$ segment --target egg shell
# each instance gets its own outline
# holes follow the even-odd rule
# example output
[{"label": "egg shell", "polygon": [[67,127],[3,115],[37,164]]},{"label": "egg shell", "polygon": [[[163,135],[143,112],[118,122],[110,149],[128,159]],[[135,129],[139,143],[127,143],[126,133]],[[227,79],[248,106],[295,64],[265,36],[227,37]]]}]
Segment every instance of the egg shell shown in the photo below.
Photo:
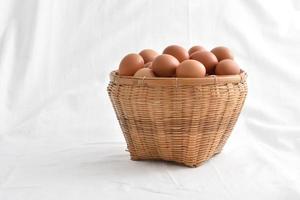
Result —
[{"label": "egg shell", "polygon": [[230,59],[227,59],[220,61],[217,65],[215,69],[216,76],[217,75],[235,75],[240,74],[240,68],[238,64],[234,61]]},{"label": "egg shell", "polygon": [[119,67],[119,75],[124,76],[131,76],[135,74],[135,72],[144,67],[144,61],[142,57],[138,54],[131,53],[131,54],[126,55],[121,61]]},{"label": "egg shell", "polygon": [[182,78],[201,78],[205,76],[206,72],[206,70],[203,64],[195,60],[186,60],[179,64],[179,65],[176,70],[176,76]]},{"label": "egg shell", "polygon": [[154,71],[155,75],[162,77],[171,77],[175,75],[176,73],[176,69],[179,64],[179,61],[174,57],[170,55],[166,54],[162,54],[155,58],[155,59],[152,64],[152,70]]},{"label": "egg shell", "polygon": [[222,46],[218,47],[217,47],[211,50],[211,51],[217,58],[220,63],[221,60],[228,59],[232,59],[233,61],[234,57],[232,52],[229,48]]},{"label": "egg shell", "polygon": [[148,68],[152,69],[152,62],[147,62],[149,63],[144,64],[144,68]]},{"label": "egg shell", "polygon": [[180,62],[184,61],[185,60],[189,59],[189,55],[186,49],[180,46],[176,45],[171,45],[167,47],[166,47],[163,52],[163,54],[168,54],[173,56]]},{"label": "egg shell", "polygon": [[205,51],[205,48],[201,46],[197,45],[198,46],[194,46],[190,48],[188,52],[190,54],[188,55],[192,55],[194,52],[201,51]]},{"label": "egg shell", "polygon": [[146,49],[142,50],[139,54],[143,57],[144,61],[145,64],[154,60],[156,56],[157,57],[159,54],[157,52],[151,49]]},{"label": "egg shell", "polygon": [[141,68],[143,69],[139,69],[134,75],[134,77],[155,77],[155,75],[153,71],[151,70],[153,69],[147,68]]},{"label": "egg shell", "polygon": [[191,59],[196,60],[202,63],[205,67],[208,74],[213,74],[215,67],[218,63],[218,60],[216,56],[212,53],[208,51],[197,51],[191,55]]}]

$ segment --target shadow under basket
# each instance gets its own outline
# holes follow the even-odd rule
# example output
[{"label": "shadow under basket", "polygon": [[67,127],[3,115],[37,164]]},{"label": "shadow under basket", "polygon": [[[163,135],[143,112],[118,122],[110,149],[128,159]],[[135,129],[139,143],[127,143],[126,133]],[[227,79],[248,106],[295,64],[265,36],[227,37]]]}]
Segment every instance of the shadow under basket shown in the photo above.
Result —
[{"label": "shadow under basket", "polygon": [[124,76],[119,76],[114,70],[110,75],[110,82],[107,89],[113,106],[122,130],[132,160],[161,160],[172,161],[192,167],[198,166],[220,152],[230,135],[239,115],[245,100],[247,93],[246,73],[242,71],[239,75],[221,76],[208,76],[204,78],[140,78]]}]

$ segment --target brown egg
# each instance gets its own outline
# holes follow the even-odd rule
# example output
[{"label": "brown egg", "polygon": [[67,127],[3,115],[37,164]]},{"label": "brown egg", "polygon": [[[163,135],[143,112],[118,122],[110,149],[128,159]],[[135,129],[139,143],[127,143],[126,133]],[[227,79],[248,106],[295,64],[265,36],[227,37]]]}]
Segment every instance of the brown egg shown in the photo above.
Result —
[{"label": "brown egg", "polygon": [[216,76],[217,75],[233,75],[240,74],[240,68],[238,64],[234,61],[230,59],[225,59],[221,61],[217,64],[217,65],[215,69]]},{"label": "brown egg", "polygon": [[216,56],[212,53],[208,51],[198,51],[194,53],[193,53],[190,58],[194,60],[196,60],[202,63],[205,67],[208,74],[213,74],[215,67],[218,63],[218,60]]},{"label": "brown egg", "polygon": [[205,48],[201,46],[194,46],[190,48],[188,52],[190,56],[195,52],[200,51],[205,51]]},{"label": "brown egg", "polygon": [[176,73],[176,69],[179,64],[179,61],[174,57],[170,55],[166,54],[162,54],[155,58],[155,59],[152,64],[152,69],[157,76],[166,77],[171,77],[175,75]]},{"label": "brown egg", "polygon": [[155,75],[153,71],[151,70],[153,69],[147,68],[141,68],[143,69],[139,69],[134,75],[134,77],[155,77]]},{"label": "brown egg", "polygon": [[189,59],[189,55],[187,51],[183,47],[176,45],[171,45],[167,47],[166,47],[163,52],[163,54],[168,54],[173,56],[180,62],[184,61],[185,60]]},{"label": "brown egg", "polygon": [[146,49],[142,50],[139,54],[143,57],[144,61],[145,64],[154,60],[156,56],[157,57],[159,54],[157,52],[151,49]]},{"label": "brown egg", "polygon": [[131,76],[135,74],[135,72],[144,67],[144,61],[142,57],[138,54],[132,54],[134,53],[126,55],[122,60],[119,66],[119,75],[124,76]]},{"label": "brown egg", "polygon": [[220,46],[221,47],[217,47],[211,50],[212,53],[217,57],[218,61],[220,61],[226,59],[234,59],[233,53],[232,53],[230,49],[226,47]]},{"label": "brown egg", "polygon": [[149,63],[144,64],[144,68],[148,68],[152,69],[152,62],[147,62]]},{"label": "brown egg", "polygon": [[177,77],[186,78],[200,78],[205,76],[206,72],[206,70],[203,64],[195,60],[186,60],[179,64],[179,65],[176,70],[176,75]]}]

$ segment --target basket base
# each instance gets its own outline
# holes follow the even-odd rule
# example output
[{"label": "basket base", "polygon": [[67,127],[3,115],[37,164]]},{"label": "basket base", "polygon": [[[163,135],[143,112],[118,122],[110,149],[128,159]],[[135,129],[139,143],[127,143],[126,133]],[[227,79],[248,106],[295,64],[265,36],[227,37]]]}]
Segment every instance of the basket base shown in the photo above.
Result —
[{"label": "basket base", "polygon": [[160,162],[164,162],[178,165],[179,166],[186,166],[191,168],[195,168],[200,166],[204,164],[213,157],[221,153],[221,151],[217,152],[210,158],[206,160],[201,161],[196,163],[189,163],[181,162],[173,160],[168,160],[157,158],[140,158],[131,156],[130,159],[133,161],[149,161]]}]

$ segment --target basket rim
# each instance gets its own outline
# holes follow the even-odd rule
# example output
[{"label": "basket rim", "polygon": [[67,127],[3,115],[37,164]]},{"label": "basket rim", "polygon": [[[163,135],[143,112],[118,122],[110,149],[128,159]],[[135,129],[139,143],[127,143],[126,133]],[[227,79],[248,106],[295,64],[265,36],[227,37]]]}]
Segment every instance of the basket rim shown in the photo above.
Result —
[{"label": "basket rim", "polygon": [[237,75],[211,75],[201,78],[188,78],[166,77],[153,77],[155,78],[149,77],[140,77],[126,76],[122,76],[118,75],[116,70],[115,70],[110,73],[110,81],[113,83],[124,85],[144,85],[144,84],[156,86],[176,86],[176,87],[180,85],[207,85],[218,84],[237,83],[241,83],[245,82],[247,78],[247,73],[241,69],[241,73]]}]

